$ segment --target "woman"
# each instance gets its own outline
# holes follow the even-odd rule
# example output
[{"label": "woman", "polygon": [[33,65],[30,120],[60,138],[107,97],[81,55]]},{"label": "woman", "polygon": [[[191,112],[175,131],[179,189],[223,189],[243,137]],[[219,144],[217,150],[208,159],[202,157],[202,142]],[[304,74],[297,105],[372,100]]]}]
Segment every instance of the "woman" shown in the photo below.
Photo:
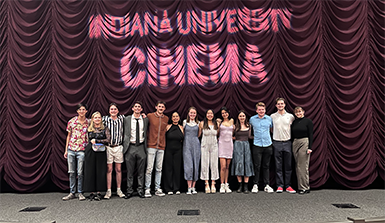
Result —
[{"label": "woman", "polygon": [[[105,148],[105,147],[110,141],[110,132],[107,127],[104,126],[102,122],[102,117],[99,112],[95,112],[92,116],[90,125],[88,129],[88,137],[89,143],[85,150],[85,157],[84,180],[84,190],[91,193],[89,199],[99,201],[103,198],[99,191],[106,191],[107,158]],[[95,194],[96,190],[98,192]]]},{"label": "woman", "polygon": [[292,149],[293,153],[296,163],[296,171],[298,182],[298,186],[299,194],[303,194],[310,193],[309,176],[309,172],[308,170],[310,157],[310,153],[313,153],[311,148],[313,140],[313,122],[309,119],[304,117],[305,112],[302,107],[296,107],[294,110],[295,116],[297,117],[293,122],[291,126],[291,135],[293,139]]},{"label": "woman", "polygon": [[221,184],[220,193],[231,193],[228,182],[229,168],[233,153],[233,141],[232,141],[234,126],[234,120],[229,118],[229,112],[226,107],[222,107],[221,112],[222,120],[219,120],[218,124],[219,126],[219,138],[218,147],[220,163],[220,178]]},{"label": "woman", "polygon": [[240,193],[242,192],[242,176],[244,181],[243,189],[244,193],[249,193],[248,185],[249,177],[254,175],[253,165],[250,147],[248,139],[250,138],[251,134],[251,130],[250,125],[247,120],[245,112],[242,110],[238,113],[238,117],[235,125],[234,136],[234,141],[233,162],[231,170],[232,175],[237,177],[239,185],[237,192]]},{"label": "woman", "polygon": [[166,146],[164,158],[164,165],[163,169],[164,179],[164,187],[167,194],[171,195],[175,192],[178,196],[180,193],[180,176],[182,167],[181,164],[182,159],[182,155],[183,137],[184,139],[183,131],[183,127],[179,124],[180,120],[180,115],[175,111],[171,116],[172,124],[167,125],[166,130]]},{"label": "woman", "polygon": [[195,107],[189,107],[188,112],[187,119],[183,121],[183,125],[185,136],[183,144],[184,173],[184,176],[187,181],[188,185],[188,189],[187,194],[197,194],[195,187],[196,181],[198,180],[200,156],[201,156],[200,145],[199,138],[201,133],[199,127],[199,123],[197,115],[197,111]]},{"label": "woman", "polygon": [[[214,118],[214,114],[212,110],[207,110],[205,120],[198,125],[202,133],[201,154],[201,179],[205,181],[205,193],[216,193],[215,182],[219,178],[218,167],[218,141],[217,143],[218,126]],[[211,170],[211,190],[209,184],[209,170]]]}]

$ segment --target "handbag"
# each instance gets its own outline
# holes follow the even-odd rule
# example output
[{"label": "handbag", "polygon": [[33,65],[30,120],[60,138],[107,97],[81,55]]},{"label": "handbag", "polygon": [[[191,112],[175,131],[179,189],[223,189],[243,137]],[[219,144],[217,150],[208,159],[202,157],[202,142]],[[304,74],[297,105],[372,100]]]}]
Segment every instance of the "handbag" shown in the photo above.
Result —
[{"label": "handbag", "polygon": [[94,143],[96,144],[92,144],[92,149],[96,152],[104,152],[106,148],[104,144],[100,143]]}]

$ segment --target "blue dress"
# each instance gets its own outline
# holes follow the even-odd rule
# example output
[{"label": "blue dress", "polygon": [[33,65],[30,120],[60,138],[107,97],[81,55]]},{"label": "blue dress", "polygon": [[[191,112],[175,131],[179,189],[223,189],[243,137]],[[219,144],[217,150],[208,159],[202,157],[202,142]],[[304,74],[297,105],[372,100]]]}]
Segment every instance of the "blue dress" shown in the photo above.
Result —
[{"label": "blue dress", "polygon": [[197,181],[199,177],[199,165],[201,154],[200,142],[198,137],[199,129],[198,124],[191,126],[187,124],[186,124],[184,128],[185,135],[184,137],[183,148],[184,170],[184,176],[185,180],[188,180]]}]

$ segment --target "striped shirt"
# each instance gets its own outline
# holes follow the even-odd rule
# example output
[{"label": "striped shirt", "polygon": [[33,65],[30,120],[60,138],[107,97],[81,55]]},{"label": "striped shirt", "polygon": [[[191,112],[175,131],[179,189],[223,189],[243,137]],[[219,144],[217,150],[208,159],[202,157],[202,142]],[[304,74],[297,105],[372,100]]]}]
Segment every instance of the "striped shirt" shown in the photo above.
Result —
[{"label": "striped shirt", "polygon": [[117,119],[115,120],[111,119],[111,117],[107,116],[103,116],[103,119],[102,119],[105,126],[107,126],[110,131],[111,139],[110,143],[108,144],[111,146],[122,145],[123,141],[123,119],[126,117],[123,115],[118,115]]}]

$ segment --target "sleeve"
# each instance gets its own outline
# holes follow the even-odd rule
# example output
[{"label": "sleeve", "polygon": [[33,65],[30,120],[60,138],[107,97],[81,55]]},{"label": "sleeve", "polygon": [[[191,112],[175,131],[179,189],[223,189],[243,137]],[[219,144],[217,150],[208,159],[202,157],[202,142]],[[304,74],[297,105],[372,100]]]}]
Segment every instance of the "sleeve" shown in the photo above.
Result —
[{"label": "sleeve", "polygon": [[308,132],[309,144],[309,148],[307,149],[311,149],[312,148],[313,138],[313,123],[309,118],[308,120],[308,126],[307,128]]},{"label": "sleeve", "polygon": [[108,145],[110,141],[111,138],[109,129],[107,128],[109,127],[105,127],[104,131],[105,131],[106,138],[104,139],[102,139],[96,140],[100,143],[104,143],[102,144]]},{"label": "sleeve", "polygon": [[187,123],[187,120],[185,120],[187,119],[183,120],[183,127],[184,129]]},{"label": "sleeve", "polygon": [[67,124],[66,131],[68,132],[72,131],[72,120],[73,119],[69,120]]}]

